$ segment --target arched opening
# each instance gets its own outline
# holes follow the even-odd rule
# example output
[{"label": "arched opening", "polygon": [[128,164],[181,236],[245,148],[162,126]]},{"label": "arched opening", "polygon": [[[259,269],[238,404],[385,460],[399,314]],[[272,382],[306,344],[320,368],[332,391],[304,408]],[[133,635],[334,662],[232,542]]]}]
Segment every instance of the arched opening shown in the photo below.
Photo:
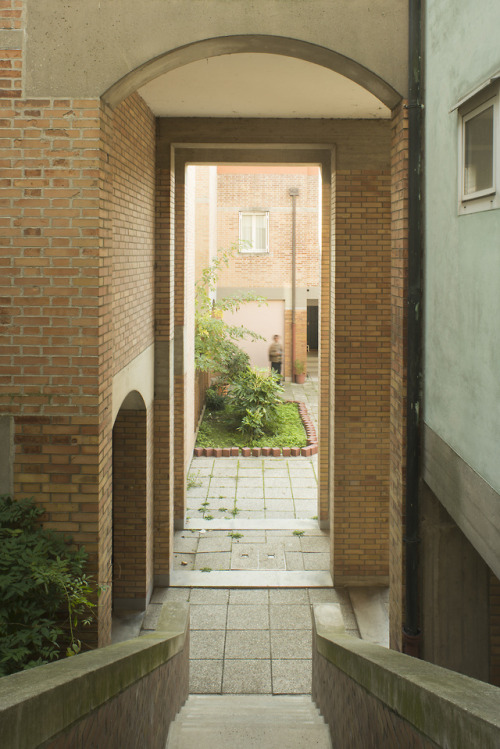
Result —
[{"label": "arched opening", "polygon": [[113,521],[112,544],[112,598],[114,611],[144,611],[150,594],[151,576],[150,550],[151,546],[150,532],[151,500],[151,484],[150,457],[148,453],[148,413],[142,396],[136,391],[131,391],[124,400],[114,421],[112,443],[113,482],[112,493],[112,513]]}]

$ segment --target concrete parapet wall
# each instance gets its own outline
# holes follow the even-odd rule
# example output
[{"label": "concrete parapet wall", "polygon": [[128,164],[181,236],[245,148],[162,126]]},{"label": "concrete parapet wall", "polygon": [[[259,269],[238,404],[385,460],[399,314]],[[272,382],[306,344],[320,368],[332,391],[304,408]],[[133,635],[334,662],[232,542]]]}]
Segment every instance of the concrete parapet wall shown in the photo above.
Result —
[{"label": "concrete parapet wall", "polygon": [[164,749],[170,723],[188,696],[189,659],[189,618],[187,604],[168,604],[163,607],[157,630],[151,634],[3,678],[0,684],[0,730],[2,749],[28,749],[41,746],[53,749],[105,746],[109,749],[131,746],[146,746],[150,749]]},{"label": "concrete parapet wall", "polygon": [[497,747],[500,739],[500,692],[498,688],[397,652],[346,635],[335,614],[335,605],[314,606],[313,662],[312,695],[330,728],[334,745],[365,749],[372,747],[419,749],[442,747],[479,747],[486,749]]}]

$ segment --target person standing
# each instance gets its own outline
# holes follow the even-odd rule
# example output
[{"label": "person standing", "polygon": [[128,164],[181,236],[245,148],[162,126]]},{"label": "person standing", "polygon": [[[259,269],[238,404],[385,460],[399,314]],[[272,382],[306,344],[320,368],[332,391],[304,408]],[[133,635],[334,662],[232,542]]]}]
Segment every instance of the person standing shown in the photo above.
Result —
[{"label": "person standing", "polygon": [[282,346],[280,342],[280,336],[276,334],[273,337],[273,341],[269,347],[268,354],[269,359],[271,364],[271,370],[277,373],[277,374],[281,383],[281,373],[283,350]]}]

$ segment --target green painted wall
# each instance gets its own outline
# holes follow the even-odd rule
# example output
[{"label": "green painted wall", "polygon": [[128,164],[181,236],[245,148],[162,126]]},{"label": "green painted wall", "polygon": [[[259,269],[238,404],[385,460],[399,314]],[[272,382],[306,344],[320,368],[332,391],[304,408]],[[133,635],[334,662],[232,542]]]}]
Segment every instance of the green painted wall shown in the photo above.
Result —
[{"label": "green painted wall", "polygon": [[458,112],[449,112],[461,98],[500,68],[500,3],[496,0],[426,0],[426,93],[425,226],[426,234],[425,265],[425,391],[424,411],[426,423],[496,490],[500,488],[500,209],[458,216]]}]

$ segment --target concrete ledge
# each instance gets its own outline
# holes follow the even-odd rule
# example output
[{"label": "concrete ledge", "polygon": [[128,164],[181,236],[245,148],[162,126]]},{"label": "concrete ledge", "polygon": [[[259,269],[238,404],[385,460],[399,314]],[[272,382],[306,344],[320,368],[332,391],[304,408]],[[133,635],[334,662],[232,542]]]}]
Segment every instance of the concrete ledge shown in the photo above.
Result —
[{"label": "concrete ledge", "polygon": [[85,717],[164,664],[183,650],[189,630],[189,608],[187,604],[170,603],[163,606],[157,629],[154,633],[5,677],[0,680],[0,729],[2,749],[30,749],[46,742]]},{"label": "concrete ledge", "polygon": [[[329,620],[327,604],[320,608],[314,606],[315,645],[317,652],[391,711],[439,747],[480,747],[484,749],[494,749],[499,746],[500,730],[500,689],[490,685],[434,665],[344,634],[336,623]],[[313,685],[315,676],[313,666]]]}]

